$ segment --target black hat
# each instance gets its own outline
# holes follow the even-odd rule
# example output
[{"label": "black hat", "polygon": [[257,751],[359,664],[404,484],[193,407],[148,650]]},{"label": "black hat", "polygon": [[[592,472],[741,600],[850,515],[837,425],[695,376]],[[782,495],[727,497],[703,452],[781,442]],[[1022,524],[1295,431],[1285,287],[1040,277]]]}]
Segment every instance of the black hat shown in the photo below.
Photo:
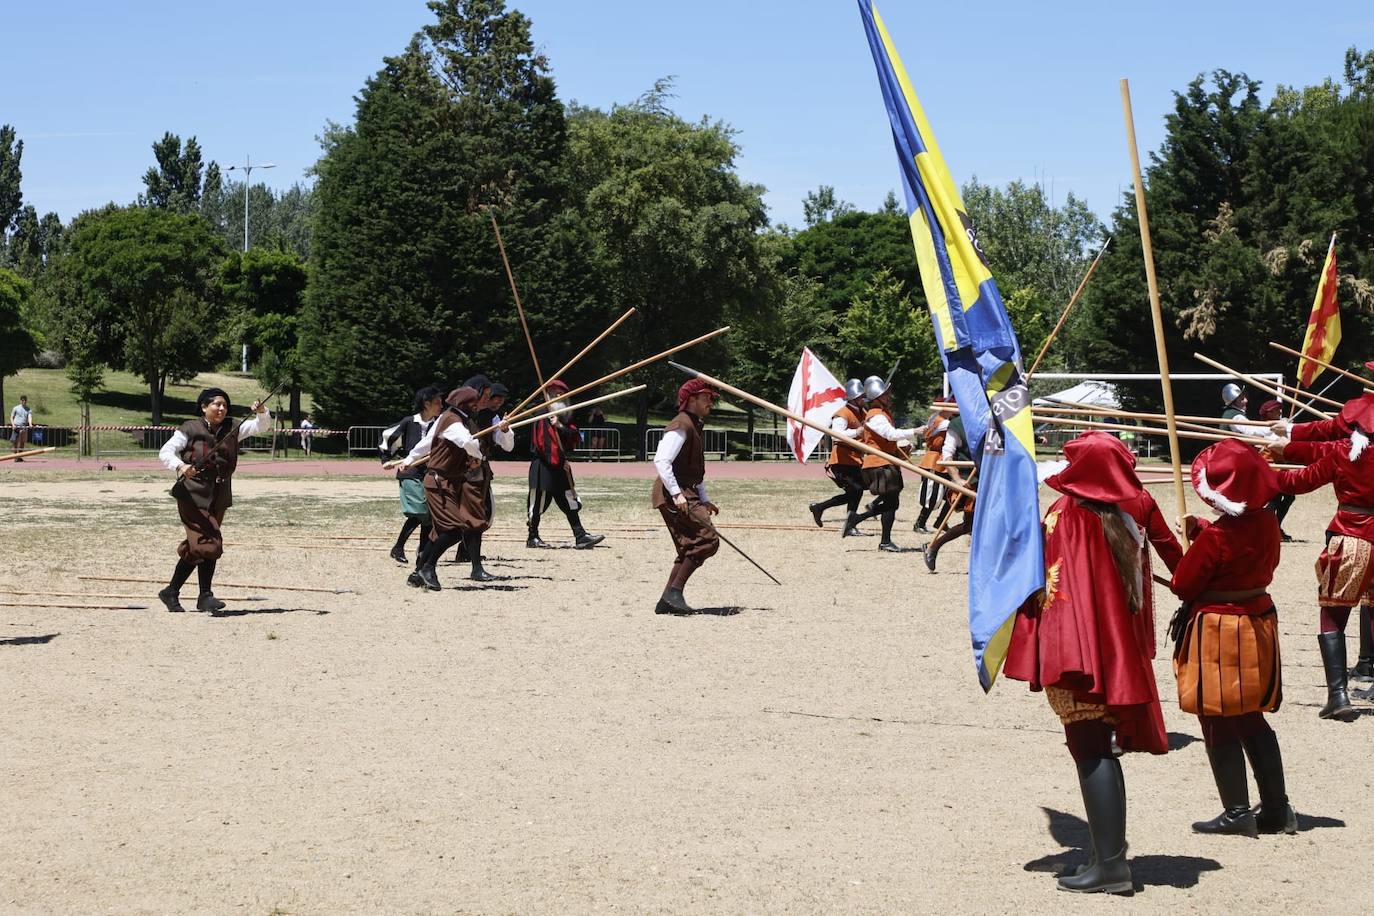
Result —
[{"label": "black hat", "polygon": [[219,397],[223,398],[227,407],[231,406],[231,400],[228,394],[222,388],[214,387],[203,389],[199,394],[196,402],[198,408],[202,409],[211,402],[214,398]]}]

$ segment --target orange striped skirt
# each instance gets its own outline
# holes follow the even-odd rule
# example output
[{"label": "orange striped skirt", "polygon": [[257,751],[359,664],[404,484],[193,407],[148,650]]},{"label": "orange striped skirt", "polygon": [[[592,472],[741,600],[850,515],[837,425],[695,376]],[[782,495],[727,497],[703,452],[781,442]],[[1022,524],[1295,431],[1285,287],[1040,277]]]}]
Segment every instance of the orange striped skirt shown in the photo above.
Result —
[{"label": "orange striped skirt", "polygon": [[1257,616],[1204,613],[1194,615],[1175,648],[1174,665],[1181,710],[1192,714],[1214,716],[1234,716],[1254,712],[1272,712],[1278,709],[1282,700],[1280,654],[1276,610]]}]

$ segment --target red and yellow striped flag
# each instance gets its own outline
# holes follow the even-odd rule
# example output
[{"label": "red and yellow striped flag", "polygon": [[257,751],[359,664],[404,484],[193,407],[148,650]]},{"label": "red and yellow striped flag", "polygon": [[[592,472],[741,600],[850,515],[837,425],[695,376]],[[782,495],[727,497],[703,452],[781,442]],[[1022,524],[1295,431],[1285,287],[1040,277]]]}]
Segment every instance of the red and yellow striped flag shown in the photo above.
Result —
[{"label": "red and yellow striped flag", "polygon": [[[1342,331],[1337,299],[1337,271],[1334,250],[1335,235],[1333,234],[1321,275],[1302,346],[1302,355],[1330,363],[1341,338]],[[1323,367],[1317,363],[1301,359],[1299,369],[1299,382],[1302,387],[1310,387],[1314,379],[1323,371]]]}]

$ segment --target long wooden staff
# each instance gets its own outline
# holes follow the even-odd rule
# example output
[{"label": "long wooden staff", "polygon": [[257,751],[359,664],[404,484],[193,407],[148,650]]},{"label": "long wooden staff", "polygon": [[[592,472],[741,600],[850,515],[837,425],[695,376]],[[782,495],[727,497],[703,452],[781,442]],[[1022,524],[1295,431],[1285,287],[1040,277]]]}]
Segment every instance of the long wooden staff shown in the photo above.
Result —
[{"label": "long wooden staff", "polygon": [[[1299,387],[1283,383],[1274,383],[1279,389],[1290,393],[1296,398],[1307,398],[1308,407],[1315,403],[1319,403],[1335,407],[1338,409],[1343,407],[1344,403],[1317,393],[1308,392]],[[1340,381],[1339,377],[1333,379],[1333,383]]]},{"label": "long wooden staff", "polygon": [[1374,382],[1355,374],[1313,357],[1305,355],[1298,351],[1270,340],[1268,345],[1272,348],[1299,358],[1300,366],[1302,361],[1308,361],[1358,382],[1366,388],[1374,389]]},{"label": "long wooden staff", "polygon": [[[563,398],[571,398],[586,391],[599,386],[659,360],[723,334],[730,330],[730,326],[725,326],[649,357],[565,393]],[[507,421],[515,419],[522,415],[517,411],[513,411],[506,416]],[[524,413],[527,414],[541,407],[527,409]]]},{"label": "long wooden staff", "polygon": [[[1037,418],[1037,422],[1058,425],[1096,429],[1102,429],[1114,432],[1130,432],[1142,435],[1167,436],[1167,430],[1153,427],[1134,426],[1112,423],[1098,422],[1071,417],[1060,417],[1042,416]],[[1227,439],[1235,439],[1248,444],[1262,445],[1269,444],[1271,440],[1217,432],[1203,432],[1183,429],[1176,432],[1179,437],[1207,441],[1219,441]]]},{"label": "long wooden staff", "polygon": [[[1136,139],[1128,80],[1119,81],[1129,148],[1132,162],[1135,192],[1157,355],[1160,374],[1179,517],[1187,514],[1178,432],[1174,417],[1175,411],[1168,361],[1163,320],[1152,248],[1145,194]],[[1185,530],[1182,534],[1182,542],[1185,550],[1190,544]]]},{"label": "long wooden staff", "polygon": [[[1166,419],[1164,414],[1129,411],[1115,408],[1095,407],[1091,405],[1079,405],[1078,402],[1056,401],[1056,403],[1067,405],[1062,407],[1033,406],[1033,413],[1037,415],[1048,414],[1059,414],[1075,416],[1111,416],[1126,419],[1135,419],[1162,422]],[[1193,425],[1208,426],[1229,426],[1240,421],[1234,419],[1176,414],[1175,419],[1181,423],[1185,421]],[[945,410],[950,410],[953,405],[933,405]],[[1263,421],[1245,421],[1255,425],[1264,425]]]},{"label": "long wooden staff", "polygon": [[975,492],[911,463],[881,451],[855,439],[835,433],[827,427],[699,371],[670,360],[668,364],[692,377],[700,379],[712,386],[754,404],[778,415],[828,435],[843,437],[847,446],[863,453],[877,457],[891,464],[933,481],[947,488],[971,497],[977,497]]},{"label": "long wooden staff", "polygon": [[[535,416],[528,416],[518,421],[502,421],[508,429],[515,429],[538,422],[548,417],[572,411],[644,390],[648,386],[640,385],[609,394],[577,404],[568,404],[561,408],[543,411]],[[481,438],[499,429],[503,424],[498,422],[473,434],[473,438]],[[390,470],[405,463],[404,457],[387,462],[382,465],[383,469]],[[432,452],[411,463],[407,467],[417,467],[428,462]]]},{"label": "long wooden staff", "polygon": [[[92,593],[88,592],[30,591],[0,588],[0,593],[7,595],[16,595],[30,597],[57,597],[99,599],[147,599],[147,594]],[[252,596],[248,597],[236,597],[234,601],[263,601],[267,598],[260,596]],[[6,600],[0,597],[0,601]]]},{"label": "long wooden staff", "polygon": [[632,306],[604,331],[588,344],[571,359],[548,380],[541,383],[540,387],[533,392],[508,412],[507,416],[516,416],[531,401],[543,394],[551,381],[559,378],[625,321],[636,311]]},{"label": "long wooden staff", "polygon": [[58,448],[55,446],[16,452],[0,455],[0,462],[15,460],[54,451]]},{"label": "long wooden staff", "polygon": [[[214,585],[225,588],[239,588],[272,591],[290,591],[335,594],[353,593],[353,589],[336,589],[312,587],[271,585],[267,584],[251,584],[219,582]],[[127,582],[162,584],[166,580],[149,578],[117,577],[78,575],[76,579],[88,581]]]},{"label": "long wooden staff", "polygon": [[1330,415],[1302,403],[1291,397],[1251,376],[1233,369],[1219,362],[1206,357],[1199,353],[1193,353],[1194,357],[1205,364],[1218,369],[1258,389],[1274,395],[1280,399],[1292,404],[1322,419],[1330,419]]},{"label": "long wooden staff", "polygon": [[1054,340],[1071,312],[1111,241],[1110,236],[1097,254],[1065,308],[1050,334],[1044,342],[1029,370],[1026,379],[1028,384],[1043,359],[1050,345]]},{"label": "long wooden staff", "polygon": [[506,252],[498,224],[493,214],[489,213],[489,217],[491,221],[500,253],[516,304],[520,322],[525,335],[535,369],[540,392],[545,389],[545,379],[534,347],[518,290]]}]

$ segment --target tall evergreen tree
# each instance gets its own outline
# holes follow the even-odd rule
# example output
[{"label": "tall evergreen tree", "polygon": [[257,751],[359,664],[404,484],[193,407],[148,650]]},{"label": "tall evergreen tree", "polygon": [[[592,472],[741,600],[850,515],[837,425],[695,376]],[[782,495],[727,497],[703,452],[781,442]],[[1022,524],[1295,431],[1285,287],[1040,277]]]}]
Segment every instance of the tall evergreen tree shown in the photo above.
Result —
[{"label": "tall evergreen tree", "polygon": [[[196,137],[192,136],[183,144],[178,135],[167,132],[160,140],[153,143],[152,147],[157,165],[147,170],[143,179],[146,191],[140,198],[140,205],[169,210],[178,213],[189,213],[199,211],[201,201],[203,164],[201,151]],[[218,168],[215,164],[214,172],[218,175]]]}]

